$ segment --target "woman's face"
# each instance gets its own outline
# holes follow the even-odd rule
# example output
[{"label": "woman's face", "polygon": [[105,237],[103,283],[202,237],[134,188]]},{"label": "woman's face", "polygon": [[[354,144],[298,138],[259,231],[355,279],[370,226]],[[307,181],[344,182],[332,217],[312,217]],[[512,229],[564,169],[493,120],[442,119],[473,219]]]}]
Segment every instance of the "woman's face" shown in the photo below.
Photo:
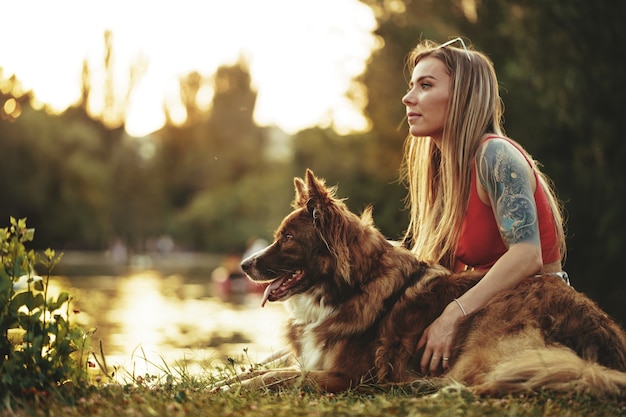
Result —
[{"label": "woman's face", "polygon": [[436,144],[440,143],[443,132],[450,92],[451,78],[444,63],[440,59],[433,57],[425,57],[419,61],[413,71],[409,86],[409,90],[402,100],[406,107],[409,129],[409,133],[413,136],[430,136]]}]

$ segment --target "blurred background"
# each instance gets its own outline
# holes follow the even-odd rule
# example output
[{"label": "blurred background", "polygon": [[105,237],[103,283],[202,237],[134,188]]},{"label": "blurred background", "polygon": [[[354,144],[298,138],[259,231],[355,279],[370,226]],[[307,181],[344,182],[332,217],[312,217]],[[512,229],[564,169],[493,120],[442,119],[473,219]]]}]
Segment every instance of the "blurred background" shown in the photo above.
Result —
[{"label": "blurred background", "polygon": [[[397,181],[406,129],[401,98],[406,88],[405,54],[422,38],[442,42],[460,35],[492,58],[498,73],[505,107],[505,132],[529,149],[555,183],[568,215],[568,254],[565,267],[577,289],[588,294],[621,323],[626,322],[626,286],[621,268],[626,244],[626,143],[623,130],[626,89],[626,66],[623,55],[626,38],[626,2],[607,0],[336,0],[138,1],[22,1],[4,5],[0,41],[0,220],[25,217],[36,230],[35,245],[66,253],[57,273],[82,296],[85,320],[103,328],[129,319],[131,308],[112,306],[132,291],[128,306],[156,291],[142,311],[152,311],[168,304],[162,299],[223,301],[219,291],[235,291],[215,284],[238,277],[237,260],[258,241],[271,241],[273,230],[290,210],[294,176],[302,176],[308,167],[338,189],[355,213],[373,203],[375,221],[387,238],[399,238],[407,224],[404,186]],[[196,324],[174,322],[177,334],[206,334],[210,330],[196,327],[199,320],[216,321],[218,307],[203,307],[189,310],[174,306],[171,311],[187,311]],[[253,298],[251,311],[260,315],[256,290],[239,289]],[[227,300],[230,311],[249,311],[241,304]],[[220,344],[204,339],[184,346]],[[232,318],[220,323],[222,331],[229,327]],[[241,321],[257,329],[247,315]],[[244,344],[257,339],[241,337]]]}]

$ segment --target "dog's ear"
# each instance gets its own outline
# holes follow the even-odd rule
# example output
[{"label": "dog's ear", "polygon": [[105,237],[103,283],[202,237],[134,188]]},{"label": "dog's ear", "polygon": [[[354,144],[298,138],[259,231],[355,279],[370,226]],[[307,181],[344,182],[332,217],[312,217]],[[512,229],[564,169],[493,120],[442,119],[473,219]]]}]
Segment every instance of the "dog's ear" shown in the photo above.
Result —
[{"label": "dog's ear", "polygon": [[295,193],[295,197],[291,207],[298,208],[305,207],[309,199],[309,195],[306,184],[301,178],[295,177],[294,179]]},{"label": "dog's ear", "polygon": [[307,169],[305,179],[306,177],[306,187],[308,191],[309,206],[314,205],[320,207],[326,206],[332,204],[334,195],[334,188],[327,188],[323,179],[316,177],[312,170]]},{"label": "dog's ear", "polygon": [[327,188],[323,179],[316,177],[312,170],[307,169],[304,180],[297,177],[294,178],[295,196],[292,206],[296,209],[306,207],[315,219],[319,213],[319,210],[331,204],[334,200],[334,188]]},{"label": "dog's ear", "polygon": [[318,231],[320,237],[326,246],[329,252],[335,257],[336,267],[336,273],[344,279],[346,283],[351,284],[350,269],[350,257],[349,250],[346,240],[346,235],[347,221],[345,215],[347,209],[341,200],[335,198],[337,187],[326,187],[324,180],[316,177],[311,169],[307,169],[306,174],[306,186],[308,193],[307,210],[311,215]]}]

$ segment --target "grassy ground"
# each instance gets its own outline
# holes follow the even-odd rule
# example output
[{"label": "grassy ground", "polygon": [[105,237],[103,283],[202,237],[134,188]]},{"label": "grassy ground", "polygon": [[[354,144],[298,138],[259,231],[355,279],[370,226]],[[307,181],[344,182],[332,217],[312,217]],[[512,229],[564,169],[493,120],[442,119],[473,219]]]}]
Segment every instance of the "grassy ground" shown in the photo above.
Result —
[{"label": "grassy ground", "polygon": [[245,348],[244,354],[236,359],[230,358],[219,365],[212,361],[203,365],[204,372],[200,375],[192,374],[184,363],[171,367],[166,364],[152,364],[162,371],[157,375],[136,376],[121,369],[110,370],[101,360],[96,370],[90,370],[90,386],[75,386],[71,382],[44,392],[31,391],[19,396],[0,393],[0,416],[59,416],[68,417],[101,416],[105,417],[146,416],[233,417],[237,416],[272,417],[377,416],[444,417],[460,416],[477,417],[504,416],[579,417],[626,417],[626,398],[595,398],[573,393],[565,395],[545,392],[525,395],[513,395],[498,397],[480,397],[459,386],[451,386],[438,390],[433,383],[426,380],[407,386],[384,389],[376,386],[365,386],[340,394],[329,394],[305,384],[304,379],[298,382],[298,386],[277,392],[267,390],[251,391],[232,385],[230,390],[213,392],[217,382],[232,376],[239,371],[259,369],[262,365],[252,363]]},{"label": "grassy ground", "polygon": [[68,384],[47,392],[31,392],[22,397],[4,397],[4,406],[0,405],[0,416],[103,416],[107,417],[136,416],[218,416],[222,417],[241,416],[293,417],[352,416],[385,417],[390,416],[433,417],[464,416],[474,417],[504,416],[581,417],[598,416],[615,417],[626,416],[626,398],[599,399],[574,394],[560,395],[545,393],[488,398],[477,396],[460,387],[449,387],[437,392],[427,383],[411,387],[386,390],[370,387],[335,395],[304,387],[288,389],[281,392],[249,391],[235,388],[230,391],[211,392],[216,377],[193,377],[183,373],[177,376],[134,378],[130,383],[113,383],[85,388],[78,388]]}]

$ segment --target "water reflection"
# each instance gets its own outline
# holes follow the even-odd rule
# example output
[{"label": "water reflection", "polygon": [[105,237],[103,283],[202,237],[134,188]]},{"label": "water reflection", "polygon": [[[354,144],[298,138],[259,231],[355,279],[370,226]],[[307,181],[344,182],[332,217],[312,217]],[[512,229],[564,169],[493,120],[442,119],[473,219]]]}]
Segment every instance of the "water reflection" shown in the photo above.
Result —
[{"label": "water reflection", "polygon": [[246,347],[251,361],[258,361],[282,347],[283,338],[284,310],[280,305],[272,304],[260,307],[261,295],[253,293],[243,295],[235,300],[225,301],[218,297],[212,283],[208,279],[186,278],[180,275],[164,275],[155,271],[145,270],[118,276],[99,276],[55,277],[53,285],[69,291],[75,300],[72,308],[81,311],[74,318],[84,329],[97,328],[93,338],[93,350],[98,350],[98,344],[102,343],[108,365],[121,367],[127,375],[160,374],[167,367],[174,367],[186,361],[187,371],[202,372],[215,365],[222,365],[227,356],[240,356]]}]

